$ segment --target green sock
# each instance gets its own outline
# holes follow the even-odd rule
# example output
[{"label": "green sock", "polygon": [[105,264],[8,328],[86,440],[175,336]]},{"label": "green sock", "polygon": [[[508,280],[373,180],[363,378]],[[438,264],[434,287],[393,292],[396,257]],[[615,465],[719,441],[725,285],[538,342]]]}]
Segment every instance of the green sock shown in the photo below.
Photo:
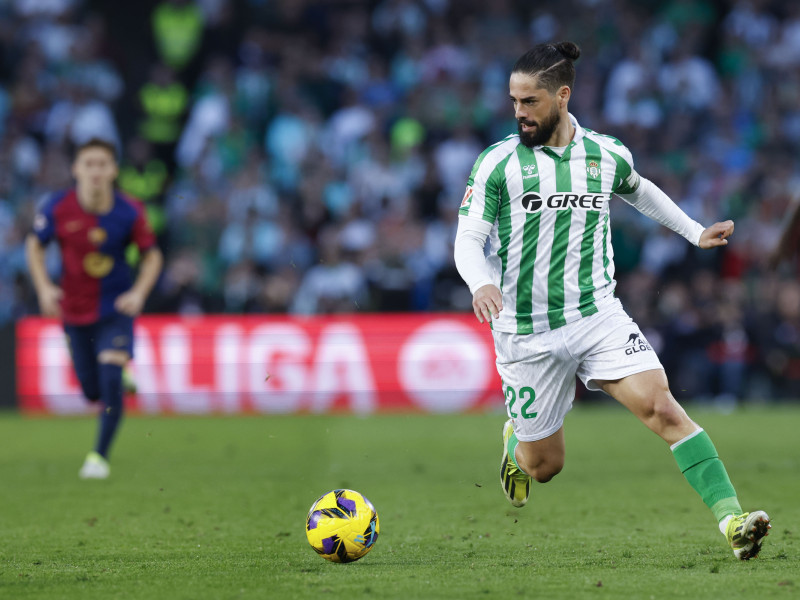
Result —
[{"label": "green sock", "polygon": [[698,493],[704,502],[711,510],[718,522],[728,515],[737,515],[742,513],[734,488],[713,444],[707,433],[702,429],[672,446],[673,455],[681,471],[689,483]]},{"label": "green sock", "polygon": [[515,452],[517,446],[519,442],[515,433],[513,431],[507,441],[507,451],[510,458],[518,469],[520,468],[516,460]]}]

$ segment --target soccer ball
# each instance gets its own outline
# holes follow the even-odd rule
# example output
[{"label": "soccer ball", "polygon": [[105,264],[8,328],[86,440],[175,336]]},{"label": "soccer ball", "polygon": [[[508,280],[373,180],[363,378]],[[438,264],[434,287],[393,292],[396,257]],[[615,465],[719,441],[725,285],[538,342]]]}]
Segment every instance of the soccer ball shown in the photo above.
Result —
[{"label": "soccer ball", "polygon": [[310,508],[306,523],[306,532],[308,540],[313,549],[324,558],[331,561],[344,563],[356,561],[368,553],[376,542],[379,532],[379,521],[377,512],[371,502],[358,492],[347,489],[336,489],[321,496]]}]

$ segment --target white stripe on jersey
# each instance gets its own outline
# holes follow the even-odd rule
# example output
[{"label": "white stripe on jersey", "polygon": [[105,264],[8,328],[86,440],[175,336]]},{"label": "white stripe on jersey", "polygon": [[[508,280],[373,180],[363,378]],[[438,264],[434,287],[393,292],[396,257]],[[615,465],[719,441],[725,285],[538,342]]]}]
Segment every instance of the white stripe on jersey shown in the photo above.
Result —
[{"label": "white stripe on jersey", "polygon": [[[512,242],[508,249],[506,270],[502,288],[504,312],[507,301],[511,303],[509,307],[511,313],[515,313],[516,307],[518,276],[520,269],[522,254],[521,250],[526,213],[516,214],[512,212],[511,219]],[[523,186],[521,168],[518,155],[515,150],[509,158],[505,171],[506,186],[510,198],[523,197]]]},{"label": "white stripe on jersey", "polygon": [[[552,233],[556,222],[557,211],[548,211],[542,210],[540,219],[539,236],[534,270],[533,297],[533,326],[536,331],[550,329],[547,316],[548,296],[548,281],[552,248],[554,240]],[[544,199],[548,197],[549,191],[543,188],[543,182],[551,181],[555,190],[556,167],[555,162],[541,151],[536,151],[536,156],[539,173],[540,196]]]}]

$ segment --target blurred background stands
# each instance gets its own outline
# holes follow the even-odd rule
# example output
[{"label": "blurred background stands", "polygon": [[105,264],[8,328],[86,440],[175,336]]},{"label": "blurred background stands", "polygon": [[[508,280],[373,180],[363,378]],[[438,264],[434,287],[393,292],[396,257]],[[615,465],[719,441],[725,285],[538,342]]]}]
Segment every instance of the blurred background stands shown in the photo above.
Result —
[{"label": "blurred background stands", "polygon": [[[97,0],[0,0],[0,322],[37,312],[25,271],[22,244],[36,203],[52,190],[69,186],[70,145],[95,136],[112,140],[121,151],[119,187],[143,201],[167,259],[164,275],[148,306],[148,311],[300,313],[470,310],[471,297],[455,270],[451,252],[459,204],[472,163],[483,148],[516,130],[507,92],[507,74],[515,58],[536,42],[574,39],[583,49],[571,108],[584,126],[617,136],[632,150],[640,172],[657,182],[694,218],[706,223],[733,217],[738,225],[732,245],[719,252],[701,252],[617,200],[613,204],[618,294],[664,360],[676,395],[729,403],[741,398],[796,397],[800,391],[800,288],[796,261],[770,273],[764,265],[800,183],[800,5],[788,0],[687,1],[580,0],[534,4],[520,0],[422,0],[334,1],[272,0],[174,0],[110,3]],[[48,264],[56,275],[60,258],[53,247]]]}]

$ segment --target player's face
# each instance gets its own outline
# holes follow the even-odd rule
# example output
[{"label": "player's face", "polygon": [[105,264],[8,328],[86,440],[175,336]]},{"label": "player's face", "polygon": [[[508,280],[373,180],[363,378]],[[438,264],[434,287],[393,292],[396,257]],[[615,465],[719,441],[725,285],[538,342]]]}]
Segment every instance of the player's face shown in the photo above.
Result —
[{"label": "player's face", "polygon": [[109,151],[100,147],[89,147],[80,151],[75,160],[72,167],[72,173],[81,188],[91,191],[101,190],[110,188],[117,176],[118,172],[116,161]]},{"label": "player's face", "polygon": [[510,97],[513,103],[521,142],[528,147],[544,145],[552,138],[560,121],[560,113],[556,95],[543,88],[538,87],[537,78],[521,73],[516,72],[511,75],[509,87],[510,91]]}]

